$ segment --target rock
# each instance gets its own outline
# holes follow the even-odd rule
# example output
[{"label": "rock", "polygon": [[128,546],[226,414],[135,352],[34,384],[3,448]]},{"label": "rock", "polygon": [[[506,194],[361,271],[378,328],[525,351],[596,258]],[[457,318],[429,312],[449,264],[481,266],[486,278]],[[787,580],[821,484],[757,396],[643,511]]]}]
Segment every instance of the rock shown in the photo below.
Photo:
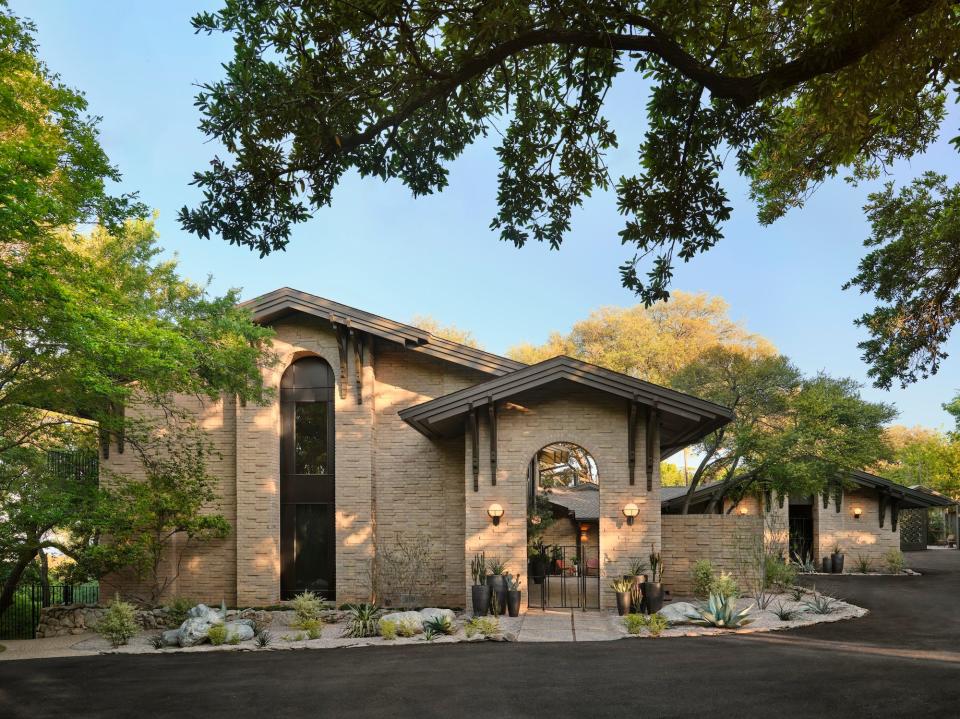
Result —
[{"label": "rock", "polygon": [[451,609],[428,608],[424,608],[419,612],[422,617],[422,622],[428,621],[440,616],[447,617],[452,624],[455,620],[455,614]]},{"label": "rock", "polygon": [[389,621],[397,624],[406,623],[411,625],[415,628],[415,633],[422,633],[423,629],[423,621],[424,617],[419,611],[403,611],[387,614],[381,617],[379,621]]},{"label": "rock", "polygon": [[671,625],[689,623],[691,615],[696,616],[700,616],[697,607],[693,604],[686,602],[672,603],[666,606],[659,612]]},{"label": "rock", "polygon": [[188,618],[194,618],[203,619],[211,624],[218,624],[224,622],[224,616],[219,610],[211,608],[204,604],[199,604],[187,611]]},{"label": "rock", "polygon": [[227,633],[227,640],[234,636],[238,636],[240,641],[245,641],[253,638],[255,633],[251,620],[239,620],[226,623],[225,626]]},{"label": "rock", "polygon": [[180,636],[179,629],[172,629],[163,632],[162,636],[163,646],[178,646]]},{"label": "rock", "polygon": [[220,622],[209,622],[206,617],[191,617],[186,620],[177,631],[179,635],[178,643],[182,647],[188,647],[196,645],[206,641],[208,632],[211,626]]}]

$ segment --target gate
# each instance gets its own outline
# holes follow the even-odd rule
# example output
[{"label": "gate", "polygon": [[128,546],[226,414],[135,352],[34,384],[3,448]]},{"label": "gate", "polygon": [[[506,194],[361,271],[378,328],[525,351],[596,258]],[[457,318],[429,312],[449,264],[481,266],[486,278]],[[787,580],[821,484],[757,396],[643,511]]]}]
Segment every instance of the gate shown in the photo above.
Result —
[{"label": "gate", "polygon": [[927,546],[927,529],[928,513],[926,509],[901,509],[898,516],[900,532],[900,542],[901,550],[908,551],[924,550]]},{"label": "gate", "polygon": [[49,585],[46,598],[41,583],[33,583],[20,586],[15,592],[13,602],[9,608],[0,615],[0,639],[31,639],[35,638],[41,608],[47,606],[78,604],[97,604],[99,600],[99,586],[94,583],[78,585]]},{"label": "gate", "polygon": [[560,608],[599,609],[600,585],[599,556],[599,546],[557,546],[552,547],[546,561],[531,560],[528,571],[528,607],[541,609]]}]

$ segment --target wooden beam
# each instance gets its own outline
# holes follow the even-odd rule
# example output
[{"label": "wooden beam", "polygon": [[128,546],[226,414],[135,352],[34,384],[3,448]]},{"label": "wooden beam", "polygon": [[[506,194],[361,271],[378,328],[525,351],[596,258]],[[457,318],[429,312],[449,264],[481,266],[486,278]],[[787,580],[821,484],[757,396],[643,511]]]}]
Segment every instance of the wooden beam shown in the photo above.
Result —
[{"label": "wooden beam", "polygon": [[497,414],[496,405],[491,397],[487,404],[490,439],[490,449],[491,483],[495,487],[497,483],[497,464],[498,460],[497,451]]},{"label": "wooden beam", "polygon": [[652,491],[653,476],[655,464],[654,459],[655,447],[655,443],[659,441],[659,415],[657,407],[655,403],[649,410],[647,414],[646,439],[646,483],[648,492]]},{"label": "wooden beam", "polygon": [[888,501],[888,496],[884,493],[879,493],[879,509],[878,513],[879,517],[879,527],[883,528],[884,524],[887,505]]},{"label": "wooden beam", "polygon": [[468,423],[468,429],[471,441],[472,457],[471,456],[472,464],[473,488],[475,492],[479,492],[479,430],[476,412],[471,404],[467,419]]},{"label": "wooden beam", "polygon": [[363,370],[363,341],[359,333],[350,327],[349,334],[353,342],[354,350],[355,374],[356,396],[357,404],[362,405],[363,378],[362,374]]},{"label": "wooden beam", "polygon": [[342,325],[336,322],[332,313],[329,319],[334,326],[336,333],[340,366],[339,379],[340,377],[339,385],[340,383],[339,391],[341,400],[346,398],[347,368],[348,359],[347,346],[348,341],[346,328]]},{"label": "wooden beam", "polygon": [[891,514],[891,531],[896,533],[898,524],[900,502],[896,499],[892,499],[890,504]]},{"label": "wooden beam", "polygon": [[843,495],[843,489],[842,482],[838,480],[834,488],[834,497],[835,509],[836,513],[840,513]]},{"label": "wooden beam", "polygon": [[635,485],[636,457],[636,431],[637,405],[635,399],[629,402],[628,415],[628,453],[629,485]]}]

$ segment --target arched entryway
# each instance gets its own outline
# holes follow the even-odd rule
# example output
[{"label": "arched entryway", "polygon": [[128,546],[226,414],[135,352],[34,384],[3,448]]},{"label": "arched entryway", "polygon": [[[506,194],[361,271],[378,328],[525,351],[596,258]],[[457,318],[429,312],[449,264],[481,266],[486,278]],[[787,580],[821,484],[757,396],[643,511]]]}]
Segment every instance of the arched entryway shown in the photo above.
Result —
[{"label": "arched entryway", "polygon": [[584,447],[570,442],[556,442],[541,448],[530,462],[527,475],[527,528],[529,563],[528,568],[528,606],[550,608],[567,607],[599,610],[600,582],[599,549],[599,473],[596,461]]},{"label": "arched entryway", "polygon": [[299,359],[289,366],[281,379],[280,396],[281,426],[280,467],[280,504],[281,596],[287,600],[297,593],[308,590],[330,600],[335,600],[335,546],[334,375],[329,363],[318,357],[311,356]]}]

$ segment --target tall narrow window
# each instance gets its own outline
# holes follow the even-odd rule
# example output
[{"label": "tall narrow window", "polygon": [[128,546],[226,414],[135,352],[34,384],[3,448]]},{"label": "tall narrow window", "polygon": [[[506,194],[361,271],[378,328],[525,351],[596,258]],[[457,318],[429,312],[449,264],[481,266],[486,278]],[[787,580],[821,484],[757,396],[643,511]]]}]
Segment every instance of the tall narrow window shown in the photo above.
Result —
[{"label": "tall narrow window", "polygon": [[327,474],[328,458],[327,446],[328,402],[296,402],[294,427],[295,441],[295,474],[310,475],[320,475]]}]

